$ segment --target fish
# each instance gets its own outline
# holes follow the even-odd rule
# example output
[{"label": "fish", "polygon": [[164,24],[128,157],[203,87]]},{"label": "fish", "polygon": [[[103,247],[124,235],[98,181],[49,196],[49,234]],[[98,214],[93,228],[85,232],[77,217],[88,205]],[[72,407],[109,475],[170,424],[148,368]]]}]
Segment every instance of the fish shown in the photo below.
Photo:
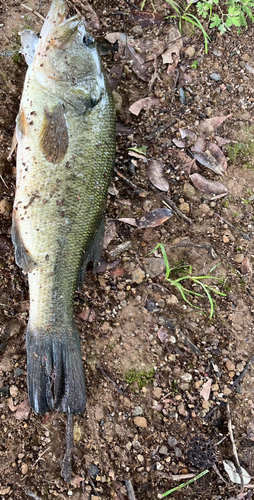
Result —
[{"label": "fish", "polygon": [[11,235],[15,250],[15,261],[28,275],[30,307],[26,336],[28,394],[31,407],[37,415],[56,410],[70,414],[83,413],[86,406],[86,385],[78,330],[74,318],[74,295],[77,288],[81,288],[88,263],[92,260],[94,273],[99,263],[102,247],[105,224],[105,211],[108,189],[115,162],[115,109],[112,94],[98,54],[94,38],[88,33],[84,21],[77,16],[67,18],[64,0],[53,0],[39,37],[29,30],[23,33],[23,53],[28,64],[16,125],[14,142],[17,146],[17,171]]}]

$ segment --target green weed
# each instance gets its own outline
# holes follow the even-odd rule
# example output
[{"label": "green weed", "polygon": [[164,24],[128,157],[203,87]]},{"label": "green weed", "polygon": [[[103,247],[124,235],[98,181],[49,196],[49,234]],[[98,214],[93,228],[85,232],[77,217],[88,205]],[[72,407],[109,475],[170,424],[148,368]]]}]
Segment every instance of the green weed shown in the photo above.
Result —
[{"label": "green weed", "polygon": [[[155,248],[150,254],[155,252],[159,248],[161,251],[164,259],[166,270],[165,280],[172,286],[176,287],[180,293],[184,301],[192,307],[197,309],[201,309],[200,307],[195,305],[187,299],[187,295],[191,295],[197,298],[207,298],[209,302],[210,306],[210,319],[213,317],[214,311],[215,302],[212,297],[211,292],[221,296],[226,296],[226,294],[221,292],[216,288],[212,287],[208,285],[203,282],[204,279],[214,279],[218,280],[222,278],[215,277],[210,274],[217,266],[217,265],[213,267],[208,275],[202,276],[192,276],[192,265],[184,265],[177,267],[170,268],[166,252],[163,244],[160,243],[159,242]],[[204,291],[205,295],[186,288],[181,282],[188,280],[192,285],[196,285]],[[170,274],[175,270],[179,270],[185,274],[175,279],[170,278]]]},{"label": "green weed", "polygon": [[152,368],[149,372],[143,371],[134,370],[134,369],[129,371],[125,373],[124,378],[127,383],[131,386],[136,386],[140,390],[148,384],[154,379],[154,369]]}]

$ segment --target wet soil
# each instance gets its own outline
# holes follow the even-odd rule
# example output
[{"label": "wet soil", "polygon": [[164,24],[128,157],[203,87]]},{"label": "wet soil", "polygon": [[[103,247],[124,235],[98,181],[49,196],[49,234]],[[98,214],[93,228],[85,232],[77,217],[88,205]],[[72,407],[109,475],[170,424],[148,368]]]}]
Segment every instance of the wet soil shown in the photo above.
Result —
[{"label": "wet soil", "polygon": [[[228,420],[225,403],[229,402],[235,440],[241,466],[254,476],[254,445],[249,423],[253,425],[254,403],[253,364],[249,366],[239,383],[234,383],[254,353],[254,316],[252,267],[254,256],[253,242],[254,228],[252,196],[254,192],[253,131],[254,76],[252,71],[254,30],[252,26],[240,34],[234,29],[223,36],[205,26],[211,39],[206,55],[202,35],[185,31],[178,69],[171,75],[161,57],[157,58],[156,78],[151,80],[155,66],[151,66],[148,81],[141,80],[132,69],[132,64],[106,49],[105,35],[117,31],[130,35],[141,42],[148,39],[162,41],[172,25],[161,23],[144,28],[130,16],[132,8],[124,1],[94,0],[91,5],[100,18],[101,26],[95,35],[101,47],[106,72],[120,64],[119,82],[115,87],[118,115],[116,168],[121,175],[114,174],[108,200],[108,226],[112,225],[112,236],[105,245],[100,273],[94,276],[88,271],[83,288],[75,297],[75,316],[79,329],[87,382],[88,402],[86,413],[75,417],[73,472],[72,485],[66,485],[61,477],[60,462],[64,453],[66,416],[56,412],[43,417],[34,415],[27,402],[25,334],[29,308],[27,277],[15,264],[13,247],[10,239],[12,206],[15,188],[15,154],[7,161],[27,65],[18,53],[20,32],[25,28],[40,32],[42,20],[17,0],[7,0],[0,3],[1,64],[0,69],[0,215],[0,397],[0,496],[5,499],[41,498],[108,499],[128,499],[125,482],[131,479],[137,500],[154,499],[184,481],[185,474],[197,474],[208,467],[209,474],[170,496],[176,499],[223,499],[236,496],[241,490],[233,482],[225,484],[213,469],[206,453],[196,462],[188,452],[192,439],[202,436],[216,446],[216,464],[223,477],[229,481],[223,467],[223,460],[234,460],[231,441],[228,436]],[[180,137],[179,128],[187,128],[197,132],[201,121],[207,118],[230,115],[215,133],[211,133],[206,139],[215,142],[215,135],[232,141],[222,148],[228,160],[227,174],[222,178],[197,163],[196,170],[208,179],[222,182],[228,190],[227,196],[216,198],[194,189],[188,175],[172,152],[172,140]],[[206,276],[215,265],[213,275],[220,279],[205,281],[226,295],[213,297],[216,301],[214,314],[211,319],[209,300],[195,296],[193,304],[197,310],[185,302],[175,287],[165,280],[165,266],[160,252],[147,256],[159,242],[165,246],[170,267],[191,264],[194,276]],[[158,227],[139,228],[122,222],[118,218],[138,218],[155,209],[164,208],[161,190],[153,190],[145,169],[151,160],[162,160],[169,184],[168,196],[192,223],[175,214]],[[160,99],[160,105],[135,116],[128,109],[138,99],[152,96]],[[25,2],[43,17],[48,11],[49,1]],[[141,159],[130,157],[128,148],[147,146],[146,156]],[[169,10],[158,0],[157,13],[164,16]],[[71,9],[75,7],[82,11],[82,2],[68,2]],[[212,72],[220,75],[218,82],[211,78]],[[123,253],[117,248],[127,242]],[[178,269],[172,277],[183,276]],[[201,291],[187,283],[192,291]]]}]

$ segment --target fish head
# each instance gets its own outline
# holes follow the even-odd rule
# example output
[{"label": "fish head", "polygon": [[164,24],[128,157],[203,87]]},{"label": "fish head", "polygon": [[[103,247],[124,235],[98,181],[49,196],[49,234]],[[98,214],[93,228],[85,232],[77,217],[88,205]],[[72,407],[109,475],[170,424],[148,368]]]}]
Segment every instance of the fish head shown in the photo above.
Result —
[{"label": "fish head", "polygon": [[80,19],[76,16],[66,19],[65,12],[65,6],[63,0],[53,0],[51,7],[41,31],[33,63],[33,69],[34,75],[38,83],[49,91],[55,94],[62,94],[64,85],[66,93],[80,91],[89,92],[93,87],[96,81],[97,88],[103,80],[103,74],[101,65],[95,42],[92,36],[87,32],[84,21]]}]

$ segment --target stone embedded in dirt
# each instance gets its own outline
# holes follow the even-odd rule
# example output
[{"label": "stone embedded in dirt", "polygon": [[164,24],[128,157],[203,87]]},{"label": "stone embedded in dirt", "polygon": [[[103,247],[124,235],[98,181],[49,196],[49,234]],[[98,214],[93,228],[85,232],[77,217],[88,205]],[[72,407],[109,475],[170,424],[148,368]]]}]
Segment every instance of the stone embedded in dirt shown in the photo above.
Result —
[{"label": "stone embedded in dirt", "polygon": [[183,383],[179,385],[180,389],[184,391],[189,390],[189,383]]},{"label": "stone embedded in dirt", "polygon": [[208,107],[205,109],[206,115],[208,118],[212,115],[213,111],[211,107]]},{"label": "stone embedded in dirt", "polygon": [[147,422],[146,418],[138,416],[134,418],[134,424],[138,427],[142,428],[146,428],[147,426]]},{"label": "stone embedded in dirt", "polygon": [[206,214],[209,212],[210,212],[210,208],[207,204],[203,203],[204,204],[199,205],[199,211],[205,215]]},{"label": "stone embedded in dirt", "polygon": [[205,409],[209,409],[210,408],[210,404],[209,401],[202,401],[202,407]]},{"label": "stone embedded in dirt", "polygon": [[130,441],[128,442],[127,443],[125,447],[127,451],[130,451],[132,447],[132,443]]},{"label": "stone embedded in dirt", "polygon": [[218,57],[221,57],[222,56],[222,52],[215,49],[213,52],[214,55]]},{"label": "stone embedded in dirt", "polygon": [[163,258],[156,258],[152,257],[144,260],[144,266],[146,274],[147,274],[152,278],[156,277],[161,274],[165,271],[165,262]]},{"label": "stone embedded in dirt", "polygon": [[133,411],[133,416],[139,416],[143,415],[144,411],[142,407],[140,406],[136,406]]},{"label": "stone embedded in dirt", "polygon": [[181,375],[181,379],[185,382],[190,382],[192,379],[192,375],[189,373],[183,373],[185,374]]},{"label": "stone embedded in dirt", "polygon": [[182,455],[182,450],[178,447],[176,447],[175,450],[175,454],[177,458],[180,458]]},{"label": "stone embedded in dirt", "polygon": [[156,387],[153,390],[153,394],[154,398],[159,399],[161,398],[162,390],[162,388]]},{"label": "stone embedded in dirt", "polygon": [[12,368],[12,364],[10,359],[9,358],[5,358],[0,364],[0,370],[4,372],[11,372]]},{"label": "stone embedded in dirt", "polygon": [[104,410],[102,406],[98,404],[96,404],[95,407],[95,420],[99,422],[104,418]]},{"label": "stone embedded in dirt", "polygon": [[195,388],[198,389],[203,385],[203,380],[199,380],[195,382]]},{"label": "stone embedded in dirt", "polygon": [[13,385],[11,386],[10,387],[10,394],[12,397],[16,397],[17,396],[19,391],[18,389],[19,388]]},{"label": "stone embedded in dirt", "polygon": [[225,364],[228,371],[228,372],[235,371],[235,366],[233,362],[229,360],[227,360]]},{"label": "stone embedded in dirt", "polygon": [[184,213],[189,213],[190,211],[190,207],[188,203],[187,202],[183,202],[179,205],[179,209]]},{"label": "stone embedded in dirt", "polygon": [[194,188],[189,182],[185,182],[183,188],[183,192],[186,197],[190,199],[192,199],[196,198],[196,192]]},{"label": "stone embedded in dirt", "polygon": [[186,416],[186,410],[183,402],[182,402],[177,406],[177,410],[180,415]]},{"label": "stone embedded in dirt", "polygon": [[10,491],[11,490],[10,486],[6,487],[2,487],[2,489],[0,486],[0,494],[3,495],[7,495]]},{"label": "stone embedded in dirt", "polygon": [[240,254],[235,255],[234,260],[235,262],[241,264],[244,258],[244,255],[240,253]]},{"label": "stone embedded in dirt", "polygon": [[12,210],[12,205],[8,202],[7,198],[3,198],[0,202],[0,213],[1,215],[6,214],[10,214]]},{"label": "stone embedded in dirt", "polygon": [[211,390],[214,392],[219,391],[219,385],[216,383],[212,385]]},{"label": "stone embedded in dirt", "polygon": [[25,463],[24,462],[21,466],[21,472],[23,475],[27,474],[28,470],[28,465]]},{"label": "stone embedded in dirt", "polygon": [[166,304],[169,305],[175,305],[179,303],[179,301],[177,297],[175,295],[171,294],[172,295],[167,295],[166,298]]},{"label": "stone embedded in dirt", "polygon": [[168,450],[167,446],[164,445],[160,447],[159,450],[158,449],[160,455],[166,455],[168,454]]},{"label": "stone embedded in dirt", "polygon": [[185,49],[185,54],[189,57],[194,57],[195,53],[195,48],[194,46],[190,46]]},{"label": "stone embedded in dirt", "polygon": [[88,474],[93,477],[95,478],[99,473],[99,468],[94,463],[90,463],[89,469],[88,470]]},{"label": "stone embedded in dirt", "polygon": [[132,444],[132,445],[135,450],[139,450],[141,447],[141,445],[139,441],[138,440],[134,440]]},{"label": "stone embedded in dirt", "polygon": [[141,464],[144,460],[144,457],[142,455],[138,454],[137,457],[138,460]]},{"label": "stone embedded in dirt", "polygon": [[139,267],[135,269],[134,270],[131,275],[132,282],[139,284],[141,284],[145,279],[145,272]]},{"label": "stone embedded in dirt", "polygon": [[211,75],[210,73],[210,79],[211,79],[217,82],[221,80],[221,78],[220,74],[216,73],[212,73]]},{"label": "stone embedded in dirt", "polygon": [[176,446],[178,442],[177,441],[175,437],[171,436],[169,436],[168,439],[168,445],[173,448],[174,447]]}]

